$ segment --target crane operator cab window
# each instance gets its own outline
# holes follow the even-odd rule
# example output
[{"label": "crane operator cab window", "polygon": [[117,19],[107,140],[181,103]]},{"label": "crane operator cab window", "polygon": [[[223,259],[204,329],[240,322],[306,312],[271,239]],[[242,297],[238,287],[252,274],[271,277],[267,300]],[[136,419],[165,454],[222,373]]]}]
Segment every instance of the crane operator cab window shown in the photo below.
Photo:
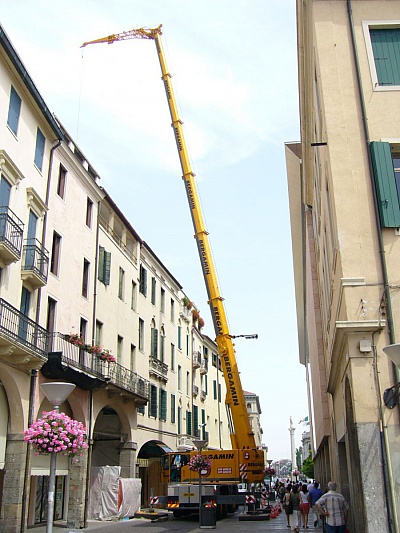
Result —
[{"label": "crane operator cab window", "polygon": [[188,454],[169,454],[163,457],[163,469],[170,469],[170,482],[175,483],[179,483],[181,480],[181,468],[186,465],[189,461],[190,457]]}]

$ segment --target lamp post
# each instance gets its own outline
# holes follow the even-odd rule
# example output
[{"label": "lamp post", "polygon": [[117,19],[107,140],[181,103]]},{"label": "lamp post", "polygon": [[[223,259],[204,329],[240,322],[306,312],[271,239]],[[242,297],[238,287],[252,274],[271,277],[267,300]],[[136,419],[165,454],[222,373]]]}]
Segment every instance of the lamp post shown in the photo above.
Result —
[{"label": "lamp post", "polygon": [[[74,389],[75,385],[71,383],[61,382],[50,382],[39,385],[48,400],[52,405],[55,410],[58,414],[60,405],[64,402]],[[55,496],[55,485],[56,461],[57,453],[53,451],[51,454],[50,463],[50,467],[48,489],[47,522],[46,527],[46,533],[52,533],[53,529],[54,504]]]},{"label": "lamp post", "polygon": [[[199,469],[199,522],[199,526],[201,529],[202,525],[202,486],[201,469]],[[193,442],[199,453],[200,455],[202,450],[208,443],[206,440],[194,439]]]}]

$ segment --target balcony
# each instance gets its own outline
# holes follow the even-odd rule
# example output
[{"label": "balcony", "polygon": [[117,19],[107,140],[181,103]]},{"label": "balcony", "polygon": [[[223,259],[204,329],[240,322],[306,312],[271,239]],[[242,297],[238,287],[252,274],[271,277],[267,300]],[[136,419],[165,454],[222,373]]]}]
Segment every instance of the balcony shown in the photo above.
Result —
[{"label": "balcony", "polygon": [[26,239],[23,249],[23,257],[21,269],[21,278],[29,282],[33,288],[43,287],[47,282],[49,259],[49,253],[36,238]]},{"label": "balcony", "polygon": [[201,390],[200,393],[200,399],[201,401],[205,401],[206,397],[207,396],[206,391]]},{"label": "balcony", "polygon": [[66,339],[70,336],[60,333],[56,333],[48,336],[47,348],[49,352],[49,362],[42,367],[42,372],[48,379],[56,379],[63,378],[74,383],[83,389],[88,390],[106,385],[109,396],[121,396],[125,399],[134,399],[137,405],[145,405],[149,399],[149,381],[116,362],[110,362],[100,359],[98,355],[90,352],[91,346],[84,347],[71,343]]},{"label": "balcony", "polygon": [[168,373],[168,365],[153,356],[149,356],[149,375],[153,375],[162,380],[167,383],[168,379],[167,375]]},{"label": "balcony", "polygon": [[193,396],[197,397],[196,396],[198,395],[199,391],[199,390],[198,386],[194,385],[193,386]]},{"label": "balcony", "polygon": [[208,360],[203,358],[202,362],[201,360],[200,370],[200,374],[207,374],[208,370]]},{"label": "balcony", "polygon": [[22,240],[24,224],[13,212],[13,211],[6,206],[2,206],[0,209],[0,258],[5,265],[8,265],[19,260],[21,256]]},{"label": "balcony", "polygon": [[190,310],[182,304],[180,306],[179,312],[179,316],[187,322],[190,323],[192,317],[191,310]]},{"label": "balcony", "polygon": [[0,298],[0,358],[12,365],[23,365],[26,370],[38,368],[47,360],[47,331],[27,316],[12,306],[4,300]]},{"label": "balcony", "polygon": [[197,351],[194,351],[193,353],[192,362],[193,369],[200,368],[201,364],[201,352]]}]

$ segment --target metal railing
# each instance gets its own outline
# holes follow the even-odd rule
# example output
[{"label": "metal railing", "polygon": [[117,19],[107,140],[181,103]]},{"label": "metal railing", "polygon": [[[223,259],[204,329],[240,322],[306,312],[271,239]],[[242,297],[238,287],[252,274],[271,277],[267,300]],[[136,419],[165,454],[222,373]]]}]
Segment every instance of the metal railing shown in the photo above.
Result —
[{"label": "metal railing", "polygon": [[67,340],[71,336],[57,332],[48,336],[48,342],[47,346],[48,352],[62,352],[62,362],[68,365],[91,374],[108,380],[115,385],[125,390],[143,397],[148,400],[149,398],[149,381],[127,368],[115,362],[110,362],[89,351],[92,347],[88,345],[75,344]]},{"label": "metal railing", "polygon": [[35,238],[25,239],[25,243],[23,249],[23,255],[24,255],[21,267],[23,271],[32,271],[46,283],[47,282],[49,259],[49,251]]},{"label": "metal railing", "polygon": [[159,374],[166,377],[168,373],[168,365],[160,360],[153,356],[149,356],[149,371],[153,370],[157,372]]},{"label": "metal railing", "polygon": [[20,257],[21,253],[23,232],[24,224],[8,206],[0,206],[0,242],[2,242],[12,249],[14,253]]},{"label": "metal railing", "polygon": [[0,335],[8,340],[12,343],[34,352],[38,352],[41,356],[47,356],[47,338],[48,334],[47,330],[41,327],[27,316],[12,306],[4,299],[0,299]]}]

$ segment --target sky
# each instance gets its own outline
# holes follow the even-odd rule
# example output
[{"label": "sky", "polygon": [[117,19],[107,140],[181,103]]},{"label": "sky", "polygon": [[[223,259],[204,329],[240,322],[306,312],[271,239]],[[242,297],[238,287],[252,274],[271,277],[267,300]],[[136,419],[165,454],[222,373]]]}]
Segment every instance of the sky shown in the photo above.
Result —
[{"label": "sky", "polygon": [[291,457],[289,426],[291,416],[295,427],[296,448],[301,445],[301,435],[307,428],[298,422],[308,415],[304,367],[299,362],[284,143],[299,140],[295,0],[112,0],[70,0],[66,3],[52,0],[2,0],[1,23],[50,110],[56,115],[100,177],[100,185],[105,188],[138,233],[180,283],[205,320],[204,333],[215,338],[176,146],[154,41],[132,39],[111,44],[98,44],[80,48],[83,42],[141,27],[156,27],[162,24],[164,50],[181,118],[192,167],[195,173],[204,216],[232,335],[258,334],[258,340],[236,339],[236,353],[243,389],[259,395],[264,442],[268,447],[268,458],[274,460]]}]

